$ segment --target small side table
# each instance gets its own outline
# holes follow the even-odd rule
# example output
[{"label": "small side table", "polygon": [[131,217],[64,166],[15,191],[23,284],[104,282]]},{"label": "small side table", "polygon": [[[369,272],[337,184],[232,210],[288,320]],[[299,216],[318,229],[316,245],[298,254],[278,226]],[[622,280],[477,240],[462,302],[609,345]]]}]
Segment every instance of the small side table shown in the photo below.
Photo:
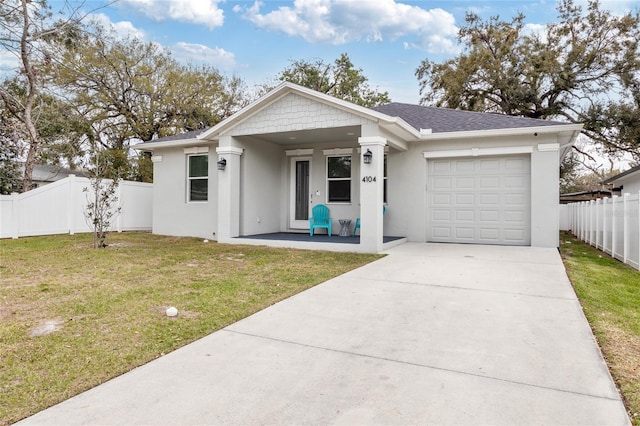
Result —
[{"label": "small side table", "polygon": [[346,237],[351,235],[350,230],[351,219],[338,219],[339,223],[341,226],[341,228],[338,235],[341,237]]}]

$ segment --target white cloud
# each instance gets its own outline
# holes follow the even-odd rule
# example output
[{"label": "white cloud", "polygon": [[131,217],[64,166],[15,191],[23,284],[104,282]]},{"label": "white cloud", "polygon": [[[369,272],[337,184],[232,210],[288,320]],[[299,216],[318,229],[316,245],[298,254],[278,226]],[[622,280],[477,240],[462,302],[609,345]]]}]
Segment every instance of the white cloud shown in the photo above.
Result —
[{"label": "white cloud", "polygon": [[455,19],[452,14],[441,9],[428,10],[390,0],[295,0],[292,6],[283,6],[264,14],[260,12],[265,3],[257,1],[250,7],[236,6],[232,9],[257,26],[268,30],[281,32],[291,36],[298,36],[312,43],[323,43],[341,44],[363,40],[370,42],[378,42],[388,39],[394,40],[403,37],[414,37],[416,41],[408,44],[412,47],[417,47],[433,52],[448,52],[455,48],[458,29],[455,25]]},{"label": "white cloud", "polygon": [[96,22],[106,29],[110,29],[114,30],[116,34],[120,37],[125,38],[130,37],[137,38],[141,40],[145,39],[145,32],[142,30],[135,27],[132,23],[128,21],[112,22],[108,16],[104,14],[99,13],[90,15],[90,19]]},{"label": "white cloud", "polygon": [[206,26],[211,29],[222,26],[224,19],[224,14],[222,9],[218,5],[222,0],[192,0],[188,1],[182,0],[122,0],[119,4],[125,8],[130,7],[157,21],[161,21],[168,19],[184,22],[192,23]]},{"label": "white cloud", "polygon": [[234,54],[218,47],[214,48],[199,44],[195,44],[182,42],[177,42],[171,49],[174,57],[181,62],[200,63],[210,65],[220,70],[228,71],[235,69],[236,63]]}]

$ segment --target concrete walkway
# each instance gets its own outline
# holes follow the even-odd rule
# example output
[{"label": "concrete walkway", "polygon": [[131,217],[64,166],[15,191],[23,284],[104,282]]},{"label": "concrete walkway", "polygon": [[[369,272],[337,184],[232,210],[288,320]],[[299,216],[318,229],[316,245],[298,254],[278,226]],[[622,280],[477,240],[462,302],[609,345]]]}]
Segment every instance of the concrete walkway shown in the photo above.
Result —
[{"label": "concrete walkway", "polygon": [[185,347],[23,421],[22,424],[148,424],[311,425],[406,424],[522,424],[626,425],[631,424],[555,249],[409,243],[389,250],[389,256],[297,295]]}]

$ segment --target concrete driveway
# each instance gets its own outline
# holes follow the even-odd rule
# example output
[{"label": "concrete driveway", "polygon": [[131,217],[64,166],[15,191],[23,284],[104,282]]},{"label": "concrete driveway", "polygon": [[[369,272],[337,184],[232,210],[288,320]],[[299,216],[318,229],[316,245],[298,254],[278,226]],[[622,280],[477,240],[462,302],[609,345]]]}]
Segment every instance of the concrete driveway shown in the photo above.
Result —
[{"label": "concrete driveway", "polygon": [[626,425],[631,424],[555,249],[539,248],[409,243],[389,250],[387,257],[297,295],[174,352],[23,421],[23,424],[230,424],[245,425],[268,424],[342,424],[520,424]]}]

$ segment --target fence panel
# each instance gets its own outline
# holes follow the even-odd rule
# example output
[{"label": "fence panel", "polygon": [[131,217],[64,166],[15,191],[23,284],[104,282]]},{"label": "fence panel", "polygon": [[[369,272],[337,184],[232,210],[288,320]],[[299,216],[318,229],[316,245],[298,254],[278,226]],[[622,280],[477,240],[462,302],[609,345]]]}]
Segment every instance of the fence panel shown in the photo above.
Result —
[{"label": "fence panel", "polygon": [[[88,201],[93,199],[89,179],[70,176],[66,178],[21,194],[4,195],[0,196],[0,238],[15,238],[29,236],[85,232],[91,232],[91,228],[85,217],[85,211]],[[146,183],[122,181],[119,186],[118,203],[123,209],[110,228],[115,231],[144,230],[152,230],[152,184]]]},{"label": "fence panel", "polygon": [[599,200],[569,204],[566,214],[570,230],[576,237],[621,261],[630,265],[635,268],[640,270],[640,192],[636,194],[625,194],[621,197],[615,196],[610,199],[606,198]]}]

